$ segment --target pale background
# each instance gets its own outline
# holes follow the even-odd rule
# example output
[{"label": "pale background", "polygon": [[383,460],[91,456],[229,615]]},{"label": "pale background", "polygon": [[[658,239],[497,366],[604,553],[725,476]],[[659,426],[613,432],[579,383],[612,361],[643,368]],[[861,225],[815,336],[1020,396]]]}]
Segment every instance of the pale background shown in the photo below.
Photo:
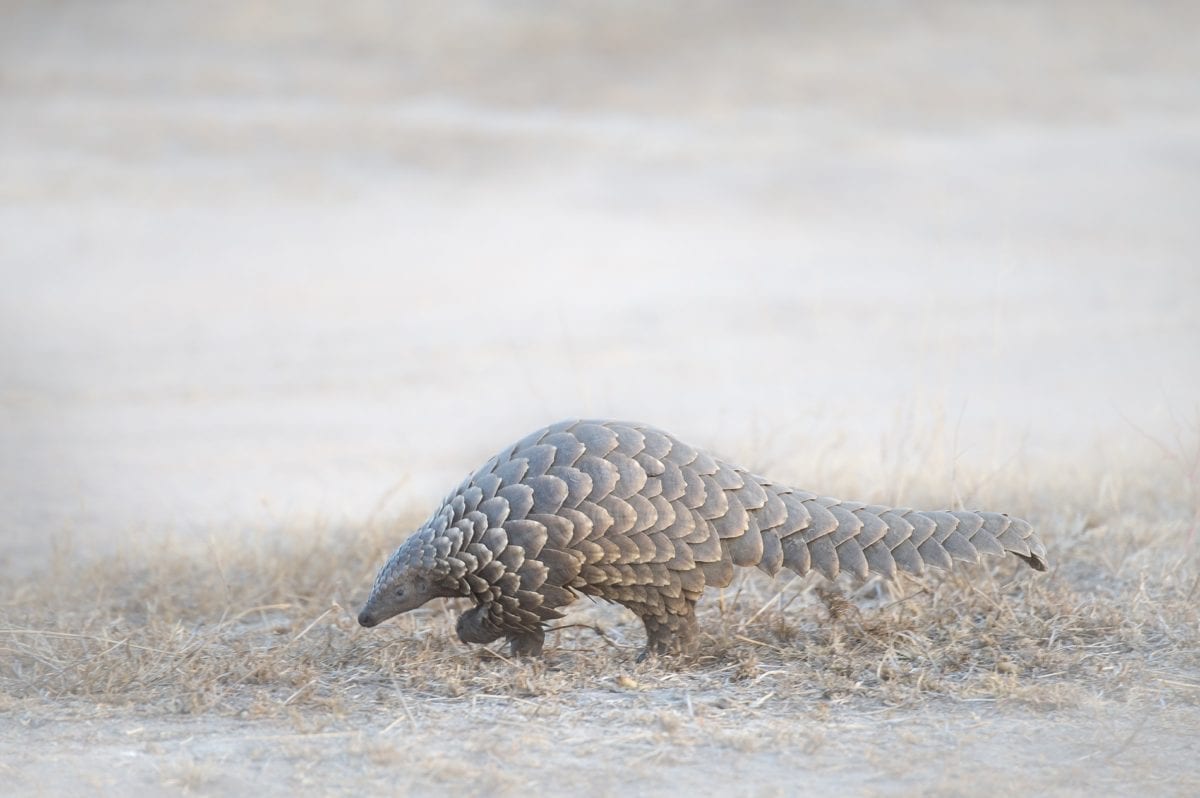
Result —
[{"label": "pale background", "polygon": [[0,568],[29,570],[55,545],[82,552],[124,541],[280,534],[297,525],[359,523],[376,512],[427,507],[491,452],[539,425],[567,416],[596,415],[649,421],[756,468],[777,462],[790,479],[812,476],[805,440],[859,450],[864,461],[912,431],[943,429],[951,461],[1068,463],[1187,434],[1200,396],[1200,41],[1195,4],[593,3],[3,3],[0,46]]}]

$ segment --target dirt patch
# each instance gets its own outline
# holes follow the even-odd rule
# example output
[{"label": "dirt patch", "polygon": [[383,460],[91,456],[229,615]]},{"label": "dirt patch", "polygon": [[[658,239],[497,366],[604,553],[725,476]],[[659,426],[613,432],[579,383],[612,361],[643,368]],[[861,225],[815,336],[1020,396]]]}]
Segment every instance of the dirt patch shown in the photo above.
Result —
[{"label": "dirt patch", "polygon": [[1195,705],[1144,710],[1101,702],[1053,712],[982,702],[934,701],[919,707],[820,705],[784,710],[766,703],[753,710],[716,707],[721,699],[710,694],[686,695],[658,685],[635,694],[610,689],[581,694],[570,709],[537,700],[495,696],[447,704],[417,699],[407,713],[361,712],[349,717],[308,716],[305,721],[243,720],[221,717],[145,717],[135,711],[107,711],[84,720],[9,718],[0,733],[6,783],[15,794],[136,791],[140,794],[294,794],[297,789],[347,795],[369,790],[424,793],[450,789],[465,795],[520,795],[562,790],[585,795],[715,793],[782,795],[798,792],[881,794],[1074,794],[1097,790],[1108,793],[1194,794],[1200,782],[1189,744],[1200,717]]}]

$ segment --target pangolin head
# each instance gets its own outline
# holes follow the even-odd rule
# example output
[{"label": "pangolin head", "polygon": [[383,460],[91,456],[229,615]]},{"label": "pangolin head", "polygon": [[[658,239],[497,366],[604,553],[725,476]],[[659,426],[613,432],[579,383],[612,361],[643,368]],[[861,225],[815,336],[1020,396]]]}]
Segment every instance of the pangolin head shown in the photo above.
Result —
[{"label": "pangolin head", "polygon": [[425,526],[406,540],[381,569],[375,581],[370,595],[358,615],[358,622],[365,627],[372,627],[392,617],[420,607],[433,598],[455,596],[460,594],[456,581],[449,578],[450,564],[446,555],[439,555],[435,541],[436,531]]}]

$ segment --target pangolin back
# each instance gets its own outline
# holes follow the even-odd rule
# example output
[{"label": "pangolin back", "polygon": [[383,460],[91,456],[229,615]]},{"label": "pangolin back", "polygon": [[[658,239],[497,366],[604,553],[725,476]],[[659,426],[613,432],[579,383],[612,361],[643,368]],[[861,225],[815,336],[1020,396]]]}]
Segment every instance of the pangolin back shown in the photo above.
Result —
[{"label": "pangolin back", "polygon": [[928,564],[947,569],[954,561],[977,562],[980,554],[1014,554],[1036,569],[1046,570],[1045,549],[1028,522],[999,513],[976,511],[922,511],[839,500],[782,486],[713,457],[660,430],[643,424],[571,419],[536,431],[494,456],[458,486],[433,516],[397,551],[381,571],[359,621],[370,626],[437,596],[468,596],[477,604],[459,619],[458,632],[463,641],[485,643],[506,635],[517,653],[540,653],[546,621],[561,617],[560,609],[582,594],[614,601],[632,609],[646,623],[649,651],[688,651],[695,638],[694,606],[707,586],[728,586],[736,566],[755,567],[773,576],[785,567],[800,575],[815,570],[832,580],[844,571],[864,580],[870,570],[891,578],[900,570],[920,575]]}]

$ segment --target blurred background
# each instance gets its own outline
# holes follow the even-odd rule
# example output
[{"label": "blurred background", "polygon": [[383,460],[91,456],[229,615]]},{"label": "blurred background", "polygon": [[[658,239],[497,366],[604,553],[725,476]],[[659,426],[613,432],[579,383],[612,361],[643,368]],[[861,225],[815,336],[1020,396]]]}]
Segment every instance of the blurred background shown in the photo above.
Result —
[{"label": "blurred background", "polygon": [[275,534],[301,524],[355,524],[396,507],[430,509],[465,473],[524,432],[562,417],[598,415],[647,421],[782,479],[818,479],[817,457],[853,456],[869,474],[936,432],[943,462],[1051,469],[1189,434],[1200,395],[1200,13],[1197,3],[423,2],[38,2],[0,3],[0,569],[28,569],[55,546],[85,551],[119,542]]}]

